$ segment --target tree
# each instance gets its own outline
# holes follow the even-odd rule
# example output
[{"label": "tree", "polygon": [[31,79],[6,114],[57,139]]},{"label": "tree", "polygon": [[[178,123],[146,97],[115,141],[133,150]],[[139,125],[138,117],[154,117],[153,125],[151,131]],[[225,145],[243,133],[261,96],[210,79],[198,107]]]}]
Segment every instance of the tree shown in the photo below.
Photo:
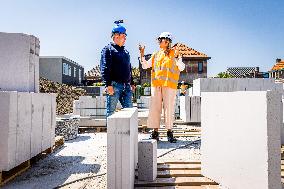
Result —
[{"label": "tree", "polygon": [[135,84],[138,84],[140,79],[140,72],[139,68],[133,67],[132,68],[132,76]]},{"label": "tree", "polygon": [[216,78],[233,78],[233,76],[226,72],[221,72],[217,74]]}]

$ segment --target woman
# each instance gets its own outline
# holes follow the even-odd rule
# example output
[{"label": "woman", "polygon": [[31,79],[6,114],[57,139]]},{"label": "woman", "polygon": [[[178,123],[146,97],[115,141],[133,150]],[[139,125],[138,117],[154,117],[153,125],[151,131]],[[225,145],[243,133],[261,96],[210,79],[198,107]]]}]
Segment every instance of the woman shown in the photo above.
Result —
[{"label": "woman", "polygon": [[180,57],[178,61],[174,58],[179,56],[179,51],[171,49],[172,39],[172,35],[168,32],[162,32],[158,38],[160,49],[158,52],[153,53],[151,59],[147,62],[144,57],[144,53],[145,47],[139,46],[141,56],[141,60],[142,68],[145,69],[152,67],[151,76],[151,97],[149,115],[147,124],[149,128],[153,128],[151,136],[152,140],[153,139],[159,140],[159,134],[158,130],[160,127],[160,120],[161,118],[162,104],[164,109],[165,126],[167,130],[167,137],[169,142],[174,143],[176,142],[176,138],[174,138],[172,130],[174,119],[175,102],[177,86],[179,78],[180,71],[184,70],[185,66],[182,62]]}]

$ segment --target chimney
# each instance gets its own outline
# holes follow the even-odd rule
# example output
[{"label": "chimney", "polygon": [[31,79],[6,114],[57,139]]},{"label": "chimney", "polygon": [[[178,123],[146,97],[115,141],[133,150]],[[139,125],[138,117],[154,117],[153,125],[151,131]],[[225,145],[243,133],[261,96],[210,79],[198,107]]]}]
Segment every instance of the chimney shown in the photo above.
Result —
[{"label": "chimney", "polygon": [[282,60],[278,58],[276,59],[276,63],[280,62]]}]

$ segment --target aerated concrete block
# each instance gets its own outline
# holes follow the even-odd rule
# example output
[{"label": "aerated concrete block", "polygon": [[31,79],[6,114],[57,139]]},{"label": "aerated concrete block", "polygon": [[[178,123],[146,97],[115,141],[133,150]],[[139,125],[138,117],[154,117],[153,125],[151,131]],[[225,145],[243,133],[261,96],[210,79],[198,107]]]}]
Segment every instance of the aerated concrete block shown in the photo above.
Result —
[{"label": "aerated concrete block", "polygon": [[144,181],[153,181],[156,179],[157,175],[157,141],[152,139],[153,140],[149,139],[147,140],[143,140],[139,141],[138,146],[138,179]]},{"label": "aerated concrete block", "polygon": [[49,146],[53,147],[55,144],[55,136],[56,120],[56,94],[50,94],[51,96],[51,145]]},{"label": "aerated concrete block", "polygon": [[74,100],[73,103],[73,115],[80,115],[80,101],[78,100]]},{"label": "aerated concrete block", "polygon": [[83,116],[91,116],[96,115],[96,99],[91,96],[81,96],[79,97],[80,105],[80,115]]},{"label": "aerated concrete block", "polygon": [[51,95],[46,93],[43,93],[41,94],[42,98],[43,107],[42,116],[42,133],[42,151],[44,151],[49,148],[51,147]]},{"label": "aerated concrete block", "polygon": [[42,150],[42,145],[43,127],[43,105],[42,96],[37,93],[31,93],[32,114],[31,117],[31,157],[33,157],[39,154]]},{"label": "aerated concrete block", "polygon": [[185,122],[201,122],[201,100],[200,96],[181,96],[180,99],[180,115],[181,119]]},{"label": "aerated concrete block", "polygon": [[17,92],[0,92],[0,131],[1,129],[0,136],[0,170],[7,171],[11,169],[16,166],[16,159],[17,137]]},{"label": "aerated concrete block", "polygon": [[18,115],[17,122],[17,140],[16,159],[16,163],[19,164],[26,161],[30,159],[31,149],[31,115],[32,111],[31,102],[31,97],[30,93],[22,92],[18,92],[18,99],[17,112],[14,112]]},{"label": "aerated concrete block", "polygon": [[106,97],[104,96],[97,96],[96,99],[96,109],[97,107],[95,117],[98,118],[105,118],[106,116]]},{"label": "aerated concrete block", "polygon": [[[107,128],[108,126],[107,135],[107,188],[123,189],[134,188],[135,170],[137,164],[138,156],[138,151],[137,147],[138,143],[138,133],[137,108],[127,108],[120,111],[114,113],[114,114],[107,118]],[[136,159],[135,154],[137,154],[137,161]]]},{"label": "aerated concrete block", "polygon": [[237,189],[241,188],[258,189],[281,189],[281,161],[280,148],[281,144],[280,135],[280,128],[283,122],[283,111],[282,107],[281,94],[276,91],[249,91],[243,92],[206,92],[202,93],[201,117],[202,123],[202,129],[201,138],[202,142],[201,149],[201,156],[202,174],[207,177],[221,184],[224,188]]},{"label": "aerated concrete block", "polygon": [[276,84],[274,79],[270,78],[218,78],[200,78],[193,81],[193,96],[200,96],[202,92],[223,92],[244,91],[260,91],[275,90],[283,92],[283,87],[281,90],[281,84]]},{"label": "aerated concrete block", "polygon": [[37,53],[39,52],[39,41],[36,37],[24,34],[12,33],[4,33],[0,32],[0,66],[4,69],[0,69],[0,91],[8,91],[31,92],[38,92],[39,86],[39,58]]}]

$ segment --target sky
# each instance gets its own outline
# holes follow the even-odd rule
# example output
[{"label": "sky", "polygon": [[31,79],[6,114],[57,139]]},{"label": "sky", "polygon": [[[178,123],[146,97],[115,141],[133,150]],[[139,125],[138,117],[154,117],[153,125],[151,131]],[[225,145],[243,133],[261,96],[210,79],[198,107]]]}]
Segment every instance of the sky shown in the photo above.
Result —
[{"label": "sky", "polygon": [[145,54],[151,53],[159,48],[156,39],[162,31],[172,32],[174,38],[173,43],[180,42],[205,54],[212,58],[208,61],[208,76],[214,76],[220,72],[226,71],[226,67],[249,66],[259,66],[261,71],[267,71],[271,69],[278,57],[284,59],[284,0],[170,0],[142,0],[138,1],[88,0],[0,0],[0,32],[23,33],[34,35],[40,39],[40,56],[64,56],[77,62],[85,68],[85,72],[99,64],[101,49],[111,41],[111,32],[114,20],[123,19],[127,30],[127,40],[125,45],[130,53],[132,65],[137,67],[139,53],[138,44],[142,42],[146,47]]}]

